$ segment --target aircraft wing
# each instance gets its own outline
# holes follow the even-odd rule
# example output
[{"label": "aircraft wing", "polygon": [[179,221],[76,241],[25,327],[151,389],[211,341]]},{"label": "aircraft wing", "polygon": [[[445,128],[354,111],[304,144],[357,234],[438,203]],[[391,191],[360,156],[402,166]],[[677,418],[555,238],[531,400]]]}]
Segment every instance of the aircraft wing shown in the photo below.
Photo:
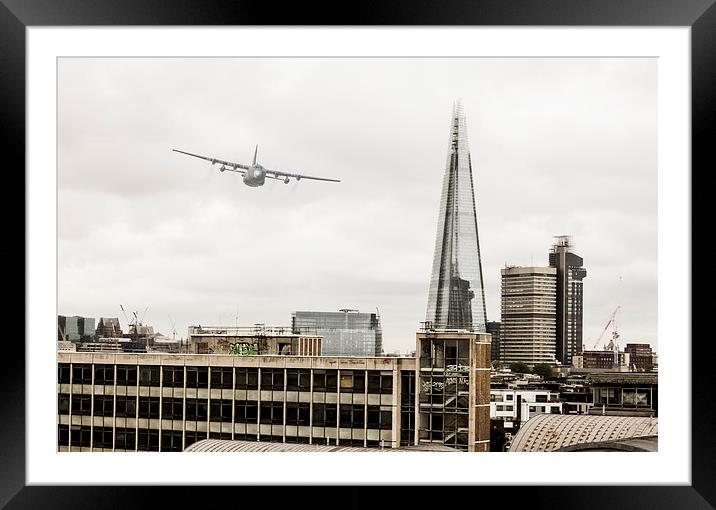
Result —
[{"label": "aircraft wing", "polygon": [[250,168],[246,165],[236,163],[208,157],[187,152],[175,149],[171,149],[173,151],[187,155],[206,160],[212,163],[212,165],[218,163],[225,167],[225,170],[238,172],[242,174]]},{"label": "aircraft wing", "polygon": [[282,171],[265,169],[266,173],[269,177],[277,179],[281,179],[287,177],[294,177],[297,181],[301,179],[307,179],[323,181],[336,182],[341,182],[340,180],[327,178],[317,177],[300,174],[296,174]]}]

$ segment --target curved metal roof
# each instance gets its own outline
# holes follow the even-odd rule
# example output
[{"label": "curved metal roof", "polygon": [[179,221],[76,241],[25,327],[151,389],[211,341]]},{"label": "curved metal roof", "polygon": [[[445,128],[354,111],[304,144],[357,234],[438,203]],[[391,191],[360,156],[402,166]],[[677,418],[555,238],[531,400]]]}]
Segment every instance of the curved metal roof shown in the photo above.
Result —
[{"label": "curved metal roof", "polygon": [[457,450],[441,445],[423,445],[397,448],[371,448],[352,446],[305,444],[232,440],[205,439],[192,444],[186,448],[184,452],[390,452],[413,451],[430,451],[457,452]]},{"label": "curved metal roof", "polygon": [[587,443],[602,442],[633,438],[645,436],[658,436],[658,418],[627,416],[574,415],[541,414],[531,419],[524,424],[514,438],[509,451],[514,452],[548,452],[563,449],[570,446]]}]

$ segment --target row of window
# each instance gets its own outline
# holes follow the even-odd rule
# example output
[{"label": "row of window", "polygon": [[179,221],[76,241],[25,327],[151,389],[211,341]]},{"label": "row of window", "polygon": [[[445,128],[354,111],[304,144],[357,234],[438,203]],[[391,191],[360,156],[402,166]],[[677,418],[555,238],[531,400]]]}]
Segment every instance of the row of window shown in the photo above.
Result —
[{"label": "row of window", "polygon": [[[153,429],[118,428],[100,427],[94,427],[93,435],[89,426],[78,426],[58,425],[58,445],[63,446],[70,446],[70,442],[74,447],[88,447],[123,450],[152,451],[182,451],[182,431],[161,431]],[[196,442],[206,439],[217,439],[232,440],[232,433],[210,432],[212,433],[188,431],[183,434],[185,448]],[[285,443],[298,443],[309,444],[310,438],[301,436],[286,436]],[[340,444],[346,446],[363,446],[363,439],[341,439]],[[284,442],[283,436],[275,435],[261,435],[261,441],[272,442]],[[256,441],[256,434],[237,434],[233,436],[233,440]],[[314,437],[313,444],[336,444],[336,440]],[[367,446],[372,447],[382,446],[379,440],[367,440]]]},{"label": "row of window", "polygon": [[[58,381],[62,384],[88,384],[107,385],[123,385],[158,386],[171,387],[237,389],[258,390],[260,381],[261,390],[311,391],[311,369],[261,369],[260,374],[258,368],[208,367],[161,366],[157,365],[134,366],[130,365],[116,365],[116,380],[115,376],[115,365],[101,364],[73,364],[59,363],[58,368]],[[393,385],[391,371],[377,372],[363,370],[342,370],[340,377],[340,390],[344,393],[364,393],[366,388],[366,377],[368,393],[392,394]],[[338,370],[313,370],[313,391],[336,392],[338,387]]]},{"label": "row of window", "polygon": [[[134,397],[116,396],[117,412],[113,412],[114,398],[110,396],[73,395],[59,394],[58,399],[58,411],[60,415],[70,414],[70,408],[73,415],[98,416],[136,417],[140,418],[222,422],[232,422],[232,406],[234,413],[233,419],[235,423],[257,423],[260,409],[260,424],[284,425],[284,402],[237,401],[224,399],[218,400],[169,398],[165,397],[160,401],[159,397]],[[327,404],[313,403],[313,426],[335,427],[340,416],[340,427],[362,428],[367,421],[368,428],[390,429],[392,425],[392,414],[390,407],[369,405],[366,413],[363,405],[342,404],[337,408],[335,404]],[[285,410],[286,425],[306,426],[310,425],[310,403],[287,402]],[[94,413],[92,413],[92,401],[94,397]]]}]

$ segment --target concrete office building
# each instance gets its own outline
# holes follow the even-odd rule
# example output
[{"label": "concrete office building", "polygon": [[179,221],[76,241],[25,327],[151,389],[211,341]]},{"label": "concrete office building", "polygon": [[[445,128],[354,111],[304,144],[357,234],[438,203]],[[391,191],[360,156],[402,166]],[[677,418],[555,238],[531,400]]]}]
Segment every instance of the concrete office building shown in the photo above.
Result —
[{"label": "concrete office building", "polygon": [[556,302],[556,269],[551,267],[522,267],[508,266],[501,270],[501,314],[500,343],[501,361],[507,363],[522,362],[531,366],[542,363],[555,364]]},{"label": "concrete office building", "polygon": [[292,314],[292,333],[318,336],[322,337],[322,356],[382,356],[382,331],[379,317],[377,313],[362,313],[357,310],[346,309],[335,312],[305,311],[297,311]]},{"label": "concrete office building", "polygon": [[479,332],[486,332],[486,312],[474,188],[474,183],[465,116],[459,103],[454,107],[451,119],[447,161],[443,181],[432,270],[427,304],[426,321],[436,328],[457,329]]},{"label": "concrete office building", "polygon": [[[486,336],[463,332],[419,332],[418,344],[428,352],[419,358],[395,357],[348,357],[188,354],[58,353],[58,451],[181,451],[199,440],[212,439],[346,446],[397,448],[410,445],[447,446],[466,451],[487,451],[489,444],[489,343]],[[422,385],[422,392],[418,392],[418,380]]]},{"label": "concrete office building", "polygon": [[569,236],[557,236],[549,256],[549,265],[557,270],[557,280],[556,295],[557,299],[556,332],[556,358],[562,365],[572,365],[572,356],[579,354],[583,349],[583,280],[587,274],[586,270],[583,266],[583,259],[572,252],[573,247]]}]

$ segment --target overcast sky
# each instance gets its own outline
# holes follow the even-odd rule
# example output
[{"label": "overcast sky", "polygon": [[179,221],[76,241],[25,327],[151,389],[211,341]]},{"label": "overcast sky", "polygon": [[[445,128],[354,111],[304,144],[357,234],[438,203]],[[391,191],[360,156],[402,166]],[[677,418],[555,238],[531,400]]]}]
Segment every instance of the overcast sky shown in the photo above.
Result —
[{"label": "overcast sky", "polygon": [[[500,270],[505,264],[545,266],[554,235],[571,234],[577,255],[583,256],[588,275],[584,282],[584,344],[591,349],[618,303],[617,324],[622,342],[657,342],[657,156],[656,63],[655,59],[387,59],[112,59],[59,59],[58,96],[58,314],[119,317],[124,330],[128,325],[119,307],[145,314],[144,323],[171,337],[173,319],[179,337],[187,337],[187,325],[290,325],[291,311],[354,308],[366,312],[381,311],[385,352],[414,350],[415,333],[425,314],[453,100],[463,99],[473,166],[488,320],[500,320]],[[174,148],[248,164],[258,143],[258,161],[268,168],[341,179],[342,183],[270,181],[260,188],[246,187],[237,173],[223,172],[203,161],[170,151]]]}]

